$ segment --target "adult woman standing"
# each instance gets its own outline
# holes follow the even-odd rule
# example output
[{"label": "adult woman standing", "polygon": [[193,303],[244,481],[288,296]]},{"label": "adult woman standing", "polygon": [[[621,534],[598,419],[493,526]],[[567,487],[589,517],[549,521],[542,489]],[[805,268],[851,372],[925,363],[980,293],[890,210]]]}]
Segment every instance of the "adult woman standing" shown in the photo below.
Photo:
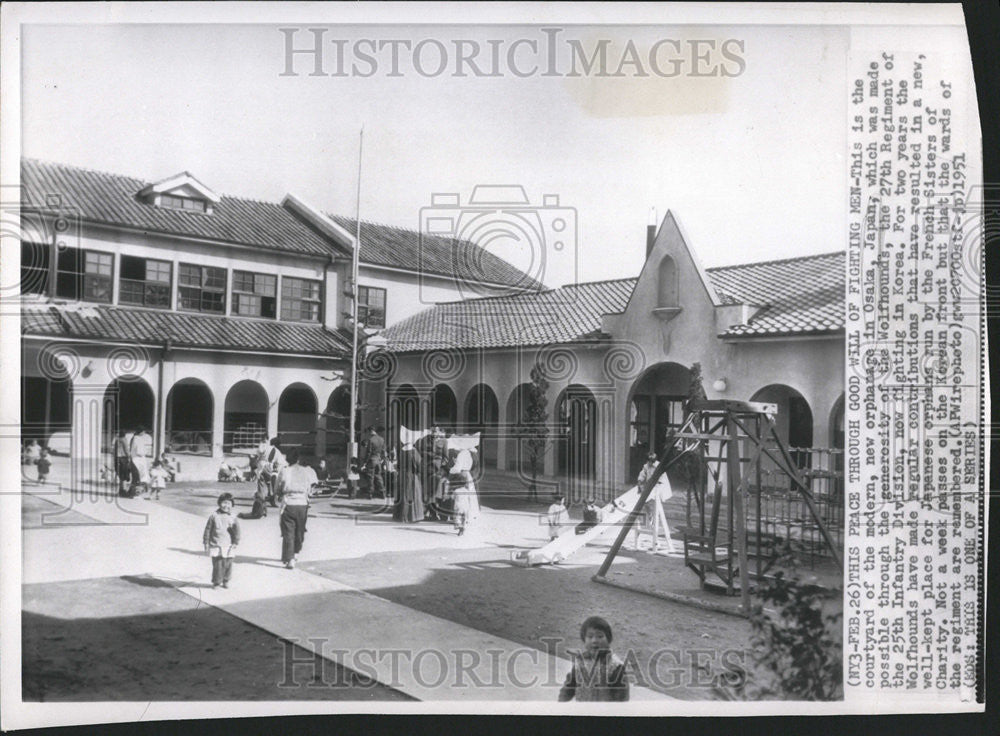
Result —
[{"label": "adult woman standing", "polygon": [[423,492],[420,476],[421,468],[420,460],[413,444],[426,435],[427,431],[413,431],[400,426],[400,451],[398,460],[396,498],[393,516],[394,520],[411,523],[422,521],[424,517]]},{"label": "adult woman standing", "polygon": [[140,490],[144,493],[148,490],[150,481],[149,470],[149,458],[151,447],[151,437],[146,433],[145,426],[139,425],[129,442],[130,476],[130,484],[129,495],[134,498]]},{"label": "adult woman standing", "polygon": [[280,471],[277,480],[277,495],[281,505],[280,525],[282,540],[282,560],[286,568],[293,569],[304,540],[310,495],[314,486],[318,481],[315,471],[304,463],[305,457],[297,448],[292,448],[288,453],[287,457],[289,464]]}]

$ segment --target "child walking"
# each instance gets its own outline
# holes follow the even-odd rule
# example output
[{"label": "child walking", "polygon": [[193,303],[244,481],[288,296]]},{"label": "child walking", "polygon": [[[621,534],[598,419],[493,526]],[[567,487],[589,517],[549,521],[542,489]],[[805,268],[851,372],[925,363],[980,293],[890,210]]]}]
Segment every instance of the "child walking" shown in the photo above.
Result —
[{"label": "child walking", "polygon": [[612,632],[609,622],[598,616],[591,616],[582,623],[580,634],[584,647],[583,651],[573,653],[573,665],[558,696],[559,702],[571,701],[621,702],[629,700],[629,686],[625,664],[611,650]]},{"label": "child walking", "polygon": [[160,499],[160,493],[166,486],[166,481],[169,476],[168,472],[160,460],[155,460],[150,471],[150,492],[148,498]]},{"label": "child walking", "polygon": [[227,589],[231,577],[233,558],[240,539],[240,528],[238,519],[232,514],[234,503],[232,493],[223,493],[217,498],[218,508],[208,519],[203,536],[204,549],[212,556],[212,580],[213,588],[221,586]]},{"label": "child walking", "polygon": [[37,461],[37,479],[39,484],[45,484],[47,481],[47,477],[51,467],[51,462],[49,458],[49,454],[48,449],[43,447],[40,451],[40,455]]}]

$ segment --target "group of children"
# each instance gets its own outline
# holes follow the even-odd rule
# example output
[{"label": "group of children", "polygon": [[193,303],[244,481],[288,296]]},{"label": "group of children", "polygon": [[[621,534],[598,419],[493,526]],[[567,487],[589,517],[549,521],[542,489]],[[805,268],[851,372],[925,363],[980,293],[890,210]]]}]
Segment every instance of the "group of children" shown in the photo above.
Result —
[{"label": "group of children", "polygon": [[[571,524],[565,495],[556,493],[553,497],[553,502],[547,509],[546,518],[550,541],[554,540]],[[574,527],[575,534],[582,534],[600,523],[603,513],[597,502],[592,499],[586,502],[583,512],[583,520]]]},{"label": "group of children", "polygon": [[[621,702],[629,700],[629,681],[626,665],[610,650],[613,636],[610,624],[602,617],[590,616],[583,623],[579,632],[584,649],[569,652],[572,657],[572,666],[558,695],[559,702],[574,700],[584,702]],[[233,563],[241,535],[239,520],[233,513],[234,501],[232,494],[224,493],[217,498],[217,508],[208,518],[203,534],[203,547],[212,560],[212,587],[228,588],[232,577]],[[561,507],[564,513],[566,506],[556,503]]]}]

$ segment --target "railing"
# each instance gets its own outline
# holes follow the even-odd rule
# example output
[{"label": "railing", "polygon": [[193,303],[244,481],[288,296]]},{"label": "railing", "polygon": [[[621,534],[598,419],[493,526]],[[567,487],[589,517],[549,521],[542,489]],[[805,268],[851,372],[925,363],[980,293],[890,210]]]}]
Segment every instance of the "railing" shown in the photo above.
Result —
[{"label": "railing", "polygon": [[213,435],[211,430],[171,430],[166,433],[166,447],[170,453],[211,456]]},{"label": "railing", "polygon": [[[759,512],[762,533],[787,541],[809,555],[811,562],[816,557],[832,557],[831,552],[817,523],[801,493],[788,476],[775,468],[762,467],[759,483],[752,477],[749,485],[750,497],[747,505],[748,529],[755,529]],[[809,488],[820,520],[840,552],[843,547],[844,507],[843,450],[826,448],[789,448],[789,453],[799,467],[802,478]]]},{"label": "railing", "polygon": [[251,422],[240,426],[234,430],[224,431],[223,436],[223,451],[227,453],[255,451],[260,443],[268,439],[266,428],[259,424]]}]

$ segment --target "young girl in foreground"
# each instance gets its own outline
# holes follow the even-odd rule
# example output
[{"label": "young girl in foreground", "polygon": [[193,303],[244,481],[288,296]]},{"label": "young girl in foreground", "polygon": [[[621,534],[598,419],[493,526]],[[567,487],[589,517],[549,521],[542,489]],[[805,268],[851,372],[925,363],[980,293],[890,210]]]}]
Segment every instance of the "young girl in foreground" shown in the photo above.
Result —
[{"label": "young girl in foreground", "polygon": [[573,665],[559,694],[558,701],[563,702],[573,700],[581,701],[618,702],[629,700],[629,687],[625,664],[611,652],[612,631],[609,623],[601,617],[591,616],[584,621],[581,627],[580,635],[585,647],[582,652],[573,653]]}]

